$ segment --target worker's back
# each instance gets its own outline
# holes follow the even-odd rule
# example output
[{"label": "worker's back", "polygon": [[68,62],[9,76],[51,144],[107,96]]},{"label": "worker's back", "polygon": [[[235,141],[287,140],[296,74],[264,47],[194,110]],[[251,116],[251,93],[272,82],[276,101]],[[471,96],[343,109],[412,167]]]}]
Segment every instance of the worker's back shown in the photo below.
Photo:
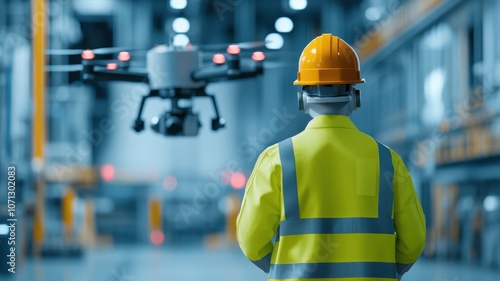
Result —
[{"label": "worker's back", "polygon": [[307,129],[293,138],[293,144],[297,175],[298,191],[300,195],[300,218],[329,217],[333,218],[350,217],[377,217],[379,173],[379,160],[378,145],[374,139],[358,130],[354,127],[347,117],[341,116],[318,116]]},{"label": "worker's back", "polygon": [[248,181],[237,223],[237,239],[245,256],[270,275],[269,280],[359,281],[364,280],[377,281],[398,279],[411,268],[422,252],[425,242],[425,219],[409,173],[400,157],[392,150],[359,131],[347,116],[361,106],[360,92],[354,85],[365,82],[360,76],[359,59],[354,49],[341,39],[331,34],[322,34],[311,41],[304,49],[299,59],[297,78],[293,84],[301,87],[298,96],[299,109],[314,117],[302,133],[271,146],[262,152]]},{"label": "worker's back", "polygon": [[[295,171],[287,171],[293,169],[291,161],[281,161],[283,174],[282,189],[284,201],[278,241],[275,246],[270,274],[270,279],[309,278],[392,278],[396,277],[394,225],[392,219],[392,186],[388,186],[384,178],[380,187],[379,158],[379,145],[370,137],[357,130],[346,116],[319,116],[313,120],[303,132],[291,139],[295,163]],[[386,160],[392,172],[392,164],[389,150],[384,147]],[[285,143],[281,143],[279,149],[281,154],[291,153],[284,148]],[[287,179],[296,176],[296,185]],[[290,156],[280,155],[281,159]]]}]

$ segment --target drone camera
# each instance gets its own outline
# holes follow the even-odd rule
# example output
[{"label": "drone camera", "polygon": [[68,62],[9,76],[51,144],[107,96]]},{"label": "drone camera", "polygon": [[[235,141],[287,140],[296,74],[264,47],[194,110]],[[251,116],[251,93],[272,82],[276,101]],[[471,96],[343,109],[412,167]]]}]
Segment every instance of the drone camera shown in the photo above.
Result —
[{"label": "drone camera", "polygon": [[156,132],[163,135],[168,136],[194,136],[198,135],[201,125],[198,114],[191,112],[188,110],[177,110],[176,112],[168,111],[165,112],[159,116],[155,117],[151,120],[151,128]]}]

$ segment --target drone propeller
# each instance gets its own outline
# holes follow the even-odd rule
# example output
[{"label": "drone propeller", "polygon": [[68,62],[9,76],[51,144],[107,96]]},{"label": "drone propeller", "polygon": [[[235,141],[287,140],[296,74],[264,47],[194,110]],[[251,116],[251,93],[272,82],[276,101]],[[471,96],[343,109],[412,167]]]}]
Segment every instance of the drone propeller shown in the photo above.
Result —
[{"label": "drone propeller", "polygon": [[84,50],[74,49],[49,49],[51,50],[46,50],[45,53],[46,55],[61,56],[68,56],[77,55],[81,55]]},{"label": "drone propeller", "polygon": [[[92,52],[97,55],[115,54],[123,51],[132,52],[137,52],[146,51],[142,50],[124,47],[108,47],[106,48],[102,48],[92,49]],[[49,50],[45,50],[45,55],[64,56],[80,55],[87,50],[82,49],[53,49]]]},{"label": "drone propeller", "polygon": [[263,47],[268,42],[264,41],[257,41],[253,42],[245,42],[235,44],[237,45],[242,49],[251,49]]},{"label": "drone propeller", "polygon": [[81,64],[74,64],[72,65],[49,65],[45,67],[45,71],[48,72],[77,72],[82,71],[83,67]]},{"label": "drone propeller", "polygon": [[223,50],[227,48],[230,45],[235,45],[239,47],[241,49],[252,49],[259,48],[265,46],[266,42],[264,41],[254,41],[252,42],[243,42],[232,44],[217,44],[199,45],[199,46],[202,50],[211,51]]}]

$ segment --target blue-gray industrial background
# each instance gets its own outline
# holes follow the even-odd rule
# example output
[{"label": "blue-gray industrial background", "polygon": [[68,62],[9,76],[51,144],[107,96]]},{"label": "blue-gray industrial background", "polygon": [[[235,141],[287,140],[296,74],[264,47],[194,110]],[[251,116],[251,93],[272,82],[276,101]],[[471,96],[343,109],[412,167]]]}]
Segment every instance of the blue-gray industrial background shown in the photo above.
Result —
[{"label": "blue-gray industrial background", "polygon": [[[500,280],[500,1],[495,0],[54,0],[0,0],[0,239],[0,280],[88,281],[217,280],[245,281],[266,280],[266,275],[244,258],[235,241],[234,221],[239,209],[246,181],[260,152],[266,147],[301,131],[311,118],[297,109],[295,80],[300,53],[309,41],[323,33],[331,33],[342,38],[357,50],[366,84],[360,85],[363,106],[351,117],[358,128],[390,146],[402,156],[410,171],[427,219],[427,244],[421,258],[403,280],[438,281]],[[209,130],[213,111],[209,100],[195,99],[193,106],[200,115],[202,128],[198,137],[165,137],[148,128],[138,134],[131,129],[141,98],[148,90],[145,83],[115,82],[92,84],[82,83],[77,72],[45,72],[46,83],[42,90],[35,82],[36,30],[45,30],[45,49],[88,49],[119,46],[146,51],[159,44],[182,44],[188,42],[194,45],[224,44],[251,41],[265,41],[265,46],[254,49],[265,53],[264,74],[256,78],[212,83],[206,89],[217,97],[221,113],[227,121],[226,129],[215,132]],[[9,272],[9,230],[8,169],[14,166],[16,171],[15,207],[16,223],[15,273]],[[148,103],[144,111],[146,123],[166,109],[168,102],[159,99]],[[46,65],[80,64],[79,56],[45,56]],[[37,91],[44,93],[42,123],[36,113]],[[145,62],[145,52],[130,52],[134,61]],[[45,135],[40,139],[39,124],[44,124]],[[36,147],[43,147],[43,157],[37,155]],[[214,52],[204,51],[209,58]]]}]

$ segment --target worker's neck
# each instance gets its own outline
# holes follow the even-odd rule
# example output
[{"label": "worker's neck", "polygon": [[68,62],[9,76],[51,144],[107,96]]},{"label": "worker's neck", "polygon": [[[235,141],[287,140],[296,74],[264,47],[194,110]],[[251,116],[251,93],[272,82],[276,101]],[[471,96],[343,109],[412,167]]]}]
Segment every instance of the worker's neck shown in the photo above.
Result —
[{"label": "worker's neck", "polygon": [[339,115],[348,116],[353,112],[346,106],[339,107],[335,106],[333,107],[327,106],[313,105],[309,108],[308,112],[311,117],[314,118],[320,115]]}]

